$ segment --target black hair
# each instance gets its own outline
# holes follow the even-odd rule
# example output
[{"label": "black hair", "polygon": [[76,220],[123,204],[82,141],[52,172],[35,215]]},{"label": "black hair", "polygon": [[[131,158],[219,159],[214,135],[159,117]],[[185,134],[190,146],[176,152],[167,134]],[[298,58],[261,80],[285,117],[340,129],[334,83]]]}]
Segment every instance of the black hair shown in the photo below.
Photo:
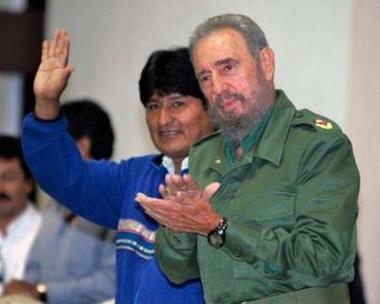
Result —
[{"label": "black hair", "polygon": [[166,50],[157,50],[150,55],[141,73],[141,76],[139,82],[140,100],[145,107],[152,95],[156,92],[161,95],[165,95],[173,93],[179,93],[185,96],[188,95],[201,99],[205,109],[207,106],[206,100],[200,88],[197,80],[195,76],[193,67],[190,60],[188,48],[184,47],[179,48]]},{"label": "black hair", "polygon": [[30,179],[33,180],[33,178],[31,172],[28,167],[25,161],[22,150],[21,143],[20,139],[17,137],[5,135],[0,135],[0,159],[10,160],[15,158],[19,159],[22,169],[26,179]]},{"label": "black hair", "polygon": [[75,141],[86,136],[90,137],[91,143],[90,153],[92,158],[99,160],[100,159],[109,159],[113,153],[113,146],[115,137],[111,121],[107,112],[95,101],[88,99],[82,99],[78,100],[73,100],[63,104],[61,108],[62,113],[66,118],[68,122],[68,132]]}]

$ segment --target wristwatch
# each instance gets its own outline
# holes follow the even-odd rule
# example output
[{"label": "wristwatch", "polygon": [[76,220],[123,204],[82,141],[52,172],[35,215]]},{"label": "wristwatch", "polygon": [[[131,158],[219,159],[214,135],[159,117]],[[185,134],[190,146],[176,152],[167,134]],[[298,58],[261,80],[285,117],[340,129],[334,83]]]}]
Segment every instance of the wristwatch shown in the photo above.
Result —
[{"label": "wristwatch", "polygon": [[47,303],[47,286],[45,284],[39,283],[36,285],[36,289],[38,293],[39,297],[39,301],[44,302],[42,303]]},{"label": "wristwatch", "polygon": [[220,248],[225,242],[226,232],[228,224],[228,219],[225,217],[223,217],[216,228],[210,231],[207,237],[208,239],[208,243],[215,248]]}]

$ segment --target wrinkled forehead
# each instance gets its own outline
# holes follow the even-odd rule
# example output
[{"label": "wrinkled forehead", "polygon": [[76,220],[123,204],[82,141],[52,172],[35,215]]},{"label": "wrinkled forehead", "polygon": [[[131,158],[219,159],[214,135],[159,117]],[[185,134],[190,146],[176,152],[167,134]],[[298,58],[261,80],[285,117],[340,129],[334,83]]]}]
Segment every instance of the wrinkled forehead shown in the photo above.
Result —
[{"label": "wrinkled forehead", "polygon": [[219,61],[228,58],[240,57],[241,55],[252,57],[247,44],[243,36],[239,32],[234,29],[230,28],[223,28],[214,31],[203,37],[197,42],[194,48],[193,53],[193,63],[195,71],[198,72],[197,70],[204,64],[214,64]]}]

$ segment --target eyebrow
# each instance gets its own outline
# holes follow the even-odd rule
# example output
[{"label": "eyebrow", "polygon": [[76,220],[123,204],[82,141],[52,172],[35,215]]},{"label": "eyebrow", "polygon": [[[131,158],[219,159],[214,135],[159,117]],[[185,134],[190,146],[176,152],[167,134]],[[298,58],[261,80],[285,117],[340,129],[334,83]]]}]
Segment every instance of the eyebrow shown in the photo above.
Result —
[{"label": "eyebrow", "polygon": [[[218,66],[220,66],[231,63],[237,63],[238,61],[232,58],[228,57],[226,58],[225,58],[218,60],[213,63],[213,65]],[[204,70],[202,70],[196,73],[196,78],[198,79],[203,75],[210,73],[210,70],[206,69]]]},{"label": "eyebrow", "polygon": [[[169,100],[175,100],[180,99],[184,97],[185,97],[185,95],[180,93],[168,93],[170,94],[165,94],[162,96],[168,96]],[[149,103],[154,103],[152,102],[162,103],[162,101],[160,97],[154,97],[156,98],[151,98],[146,102]]]},{"label": "eyebrow", "polygon": [[238,61],[232,58],[228,57],[229,58],[220,59],[222,60],[218,60],[213,64],[217,66],[218,66],[227,64],[232,62],[236,62]]},{"label": "eyebrow", "polygon": [[180,93],[172,93],[167,95],[170,95],[168,96],[170,100],[174,100],[185,97],[186,96]]}]

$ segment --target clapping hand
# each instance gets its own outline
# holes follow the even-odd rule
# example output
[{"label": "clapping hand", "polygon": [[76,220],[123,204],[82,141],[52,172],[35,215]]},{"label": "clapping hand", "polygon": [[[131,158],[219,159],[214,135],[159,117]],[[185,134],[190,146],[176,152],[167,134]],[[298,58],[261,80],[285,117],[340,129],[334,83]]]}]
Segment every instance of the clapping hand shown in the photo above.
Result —
[{"label": "clapping hand", "polygon": [[180,175],[167,175],[165,179],[166,186],[160,185],[159,190],[163,198],[159,199],[149,197],[139,192],[136,197],[136,201],[139,202],[147,214],[163,225],[177,232],[185,232],[196,233],[202,235],[207,235],[209,231],[217,226],[220,220],[220,216],[214,212],[209,201],[212,195],[216,192],[219,187],[219,183],[212,183],[203,190],[199,188],[190,175],[178,176]]}]

